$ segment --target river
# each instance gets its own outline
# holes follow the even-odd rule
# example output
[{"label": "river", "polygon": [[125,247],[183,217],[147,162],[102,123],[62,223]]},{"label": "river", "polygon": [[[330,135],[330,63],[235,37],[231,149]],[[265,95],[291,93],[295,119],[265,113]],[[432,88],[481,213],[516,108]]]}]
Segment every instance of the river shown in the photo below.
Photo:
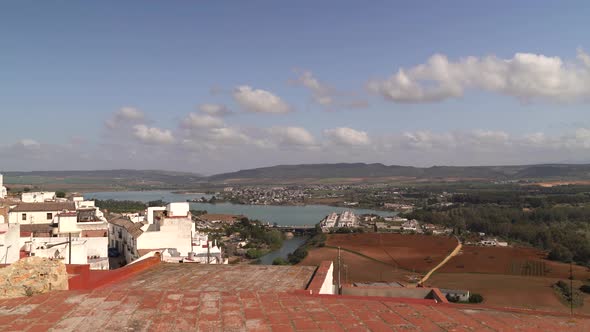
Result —
[{"label": "river", "polygon": [[[345,210],[353,210],[357,215],[362,214],[374,214],[382,216],[389,216],[397,214],[396,212],[365,209],[352,209],[322,205],[288,206],[256,205],[246,205],[227,203],[190,203],[191,209],[198,210],[205,210],[209,213],[219,213],[226,214],[243,215],[251,219],[256,219],[264,222],[275,223],[279,225],[314,225],[333,211],[339,213]],[[208,198],[211,195],[199,194],[179,194],[168,191],[123,191],[119,192],[104,192],[88,193],[84,194],[85,199],[90,199],[94,198],[103,200],[107,199],[122,200],[129,200],[146,202],[160,199],[167,202],[177,202],[195,199],[204,196]]]},{"label": "river", "polygon": [[288,254],[292,253],[298,248],[305,243],[308,237],[302,236],[296,236],[289,239],[285,239],[281,248],[278,250],[273,251],[265,255],[260,258],[260,264],[265,265],[272,265],[274,259],[280,257],[287,260]]}]

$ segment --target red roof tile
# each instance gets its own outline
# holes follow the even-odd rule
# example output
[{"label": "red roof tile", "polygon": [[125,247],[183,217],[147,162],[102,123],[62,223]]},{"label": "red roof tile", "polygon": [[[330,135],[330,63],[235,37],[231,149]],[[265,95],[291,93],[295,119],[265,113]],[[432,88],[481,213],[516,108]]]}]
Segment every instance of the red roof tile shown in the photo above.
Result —
[{"label": "red roof tile", "polygon": [[[168,264],[159,264],[135,275],[120,283],[113,283],[93,290],[64,291],[24,298],[0,300],[0,330],[49,329],[75,331],[121,331],[136,330],[172,331],[215,330],[297,331],[304,330],[342,331],[392,331],[397,330],[436,331],[465,330],[508,331],[519,330],[542,331],[590,331],[590,318],[582,316],[573,317],[535,312],[511,311],[452,304],[436,304],[431,300],[409,300],[401,299],[300,294],[252,288],[245,290],[228,289],[221,291],[208,291],[202,287],[191,287],[192,281],[185,280],[188,274],[166,277],[175,279],[159,288],[156,281],[164,281],[163,277],[148,277],[153,273],[172,266]],[[198,270],[208,266],[192,263],[188,269]],[[203,274],[200,278],[215,278]],[[244,266],[244,271],[255,266]],[[297,267],[288,270],[293,273]]]}]

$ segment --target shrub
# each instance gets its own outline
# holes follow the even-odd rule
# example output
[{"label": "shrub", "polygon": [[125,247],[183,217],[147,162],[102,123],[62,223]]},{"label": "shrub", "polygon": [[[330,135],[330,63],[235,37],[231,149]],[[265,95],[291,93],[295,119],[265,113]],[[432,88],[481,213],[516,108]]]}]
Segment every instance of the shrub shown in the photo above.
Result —
[{"label": "shrub", "polygon": [[260,250],[253,248],[246,250],[246,257],[250,259],[255,259],[259,258],[264,255],[264,252]]},{"label": "shrub", "polygon": [[469,303],[479,303],[483,302],[484,299],[482,295],[477,293],[472,293],[471,295],[470,293],[469,300],[468,298]]},{"label": "shrub", "polygon": [[299,247],[301,248],[296,249],[293,253],[288,255],[288,259],[291,264],[296,264],[303,260],[308,254],[307,250],[303,247]]},{"label": "shrub", "polygon": [[590,293],[590,285],[583,285],[580,287],[580,291],[584,292],[585,293]]},{"label": "shrub", "polygon": [[289,263],[284,259],[280,257],[278,257],[273,260],[272,265],[288,265]]},{"label": "shrub", "polygon": [[446,297],[446,299],[450,302],[454,303],[459,302],[459,297],[457,296],[453,296],[449,294],[447,294]]}]

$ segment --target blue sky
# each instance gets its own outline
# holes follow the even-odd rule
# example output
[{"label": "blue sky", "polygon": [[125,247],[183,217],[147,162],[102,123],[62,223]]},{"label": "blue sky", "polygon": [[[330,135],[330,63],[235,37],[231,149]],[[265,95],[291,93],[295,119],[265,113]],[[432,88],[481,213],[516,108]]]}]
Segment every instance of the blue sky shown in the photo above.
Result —
[{"label": "blue sky", "polygon": [[[296,2],[256,1],[177,2],[115,1],[2,1],[0,11],[0,169],[14,170],[47,169],[162,168],[206,173],[285,163],[335,162],[360,161],[423,166],[446,164],[476,165],[551,162],[590,162],[590,122],[587,114],[590,97],[590,64],[584,62],[590,49],[590,5],[585,1],[524,1],[464,2],[324,1]],[[206,112],[199,105],[216,105]],[[229,116],[214,110],[229,110]]]}]

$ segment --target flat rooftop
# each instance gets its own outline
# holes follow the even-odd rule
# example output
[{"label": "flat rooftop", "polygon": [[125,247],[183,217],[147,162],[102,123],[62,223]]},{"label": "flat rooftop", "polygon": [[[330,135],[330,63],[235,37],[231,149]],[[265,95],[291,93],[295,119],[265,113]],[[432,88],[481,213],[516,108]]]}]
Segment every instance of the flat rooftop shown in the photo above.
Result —
[{"label": "flat rooftop", "polygon": [[397,331],[401,330],[424,331],[590,331],[590,317],[568,316],[525,310],[511,310],[434,302],[425,300],[358,296],[314,295],[302,291],[315,268],[298,266],[214,265],[160,263],[129,276],[122,281],[110,283],[91,290],[58,291],[34,296],[0,300],[0,331],[252,331]]},{"label": "flat rooftop", "polygon": [[216,291],[233,292],[246,291],[269,292],[285,292],[300,289],[305,289],[309,283],[316,269],[312,266],[279,266],[257,265],[210,265],[190,263],[179,264],[175,263],[162,263],[112,286],[117,289],[138,288],[147,290],[182,291]]}]

